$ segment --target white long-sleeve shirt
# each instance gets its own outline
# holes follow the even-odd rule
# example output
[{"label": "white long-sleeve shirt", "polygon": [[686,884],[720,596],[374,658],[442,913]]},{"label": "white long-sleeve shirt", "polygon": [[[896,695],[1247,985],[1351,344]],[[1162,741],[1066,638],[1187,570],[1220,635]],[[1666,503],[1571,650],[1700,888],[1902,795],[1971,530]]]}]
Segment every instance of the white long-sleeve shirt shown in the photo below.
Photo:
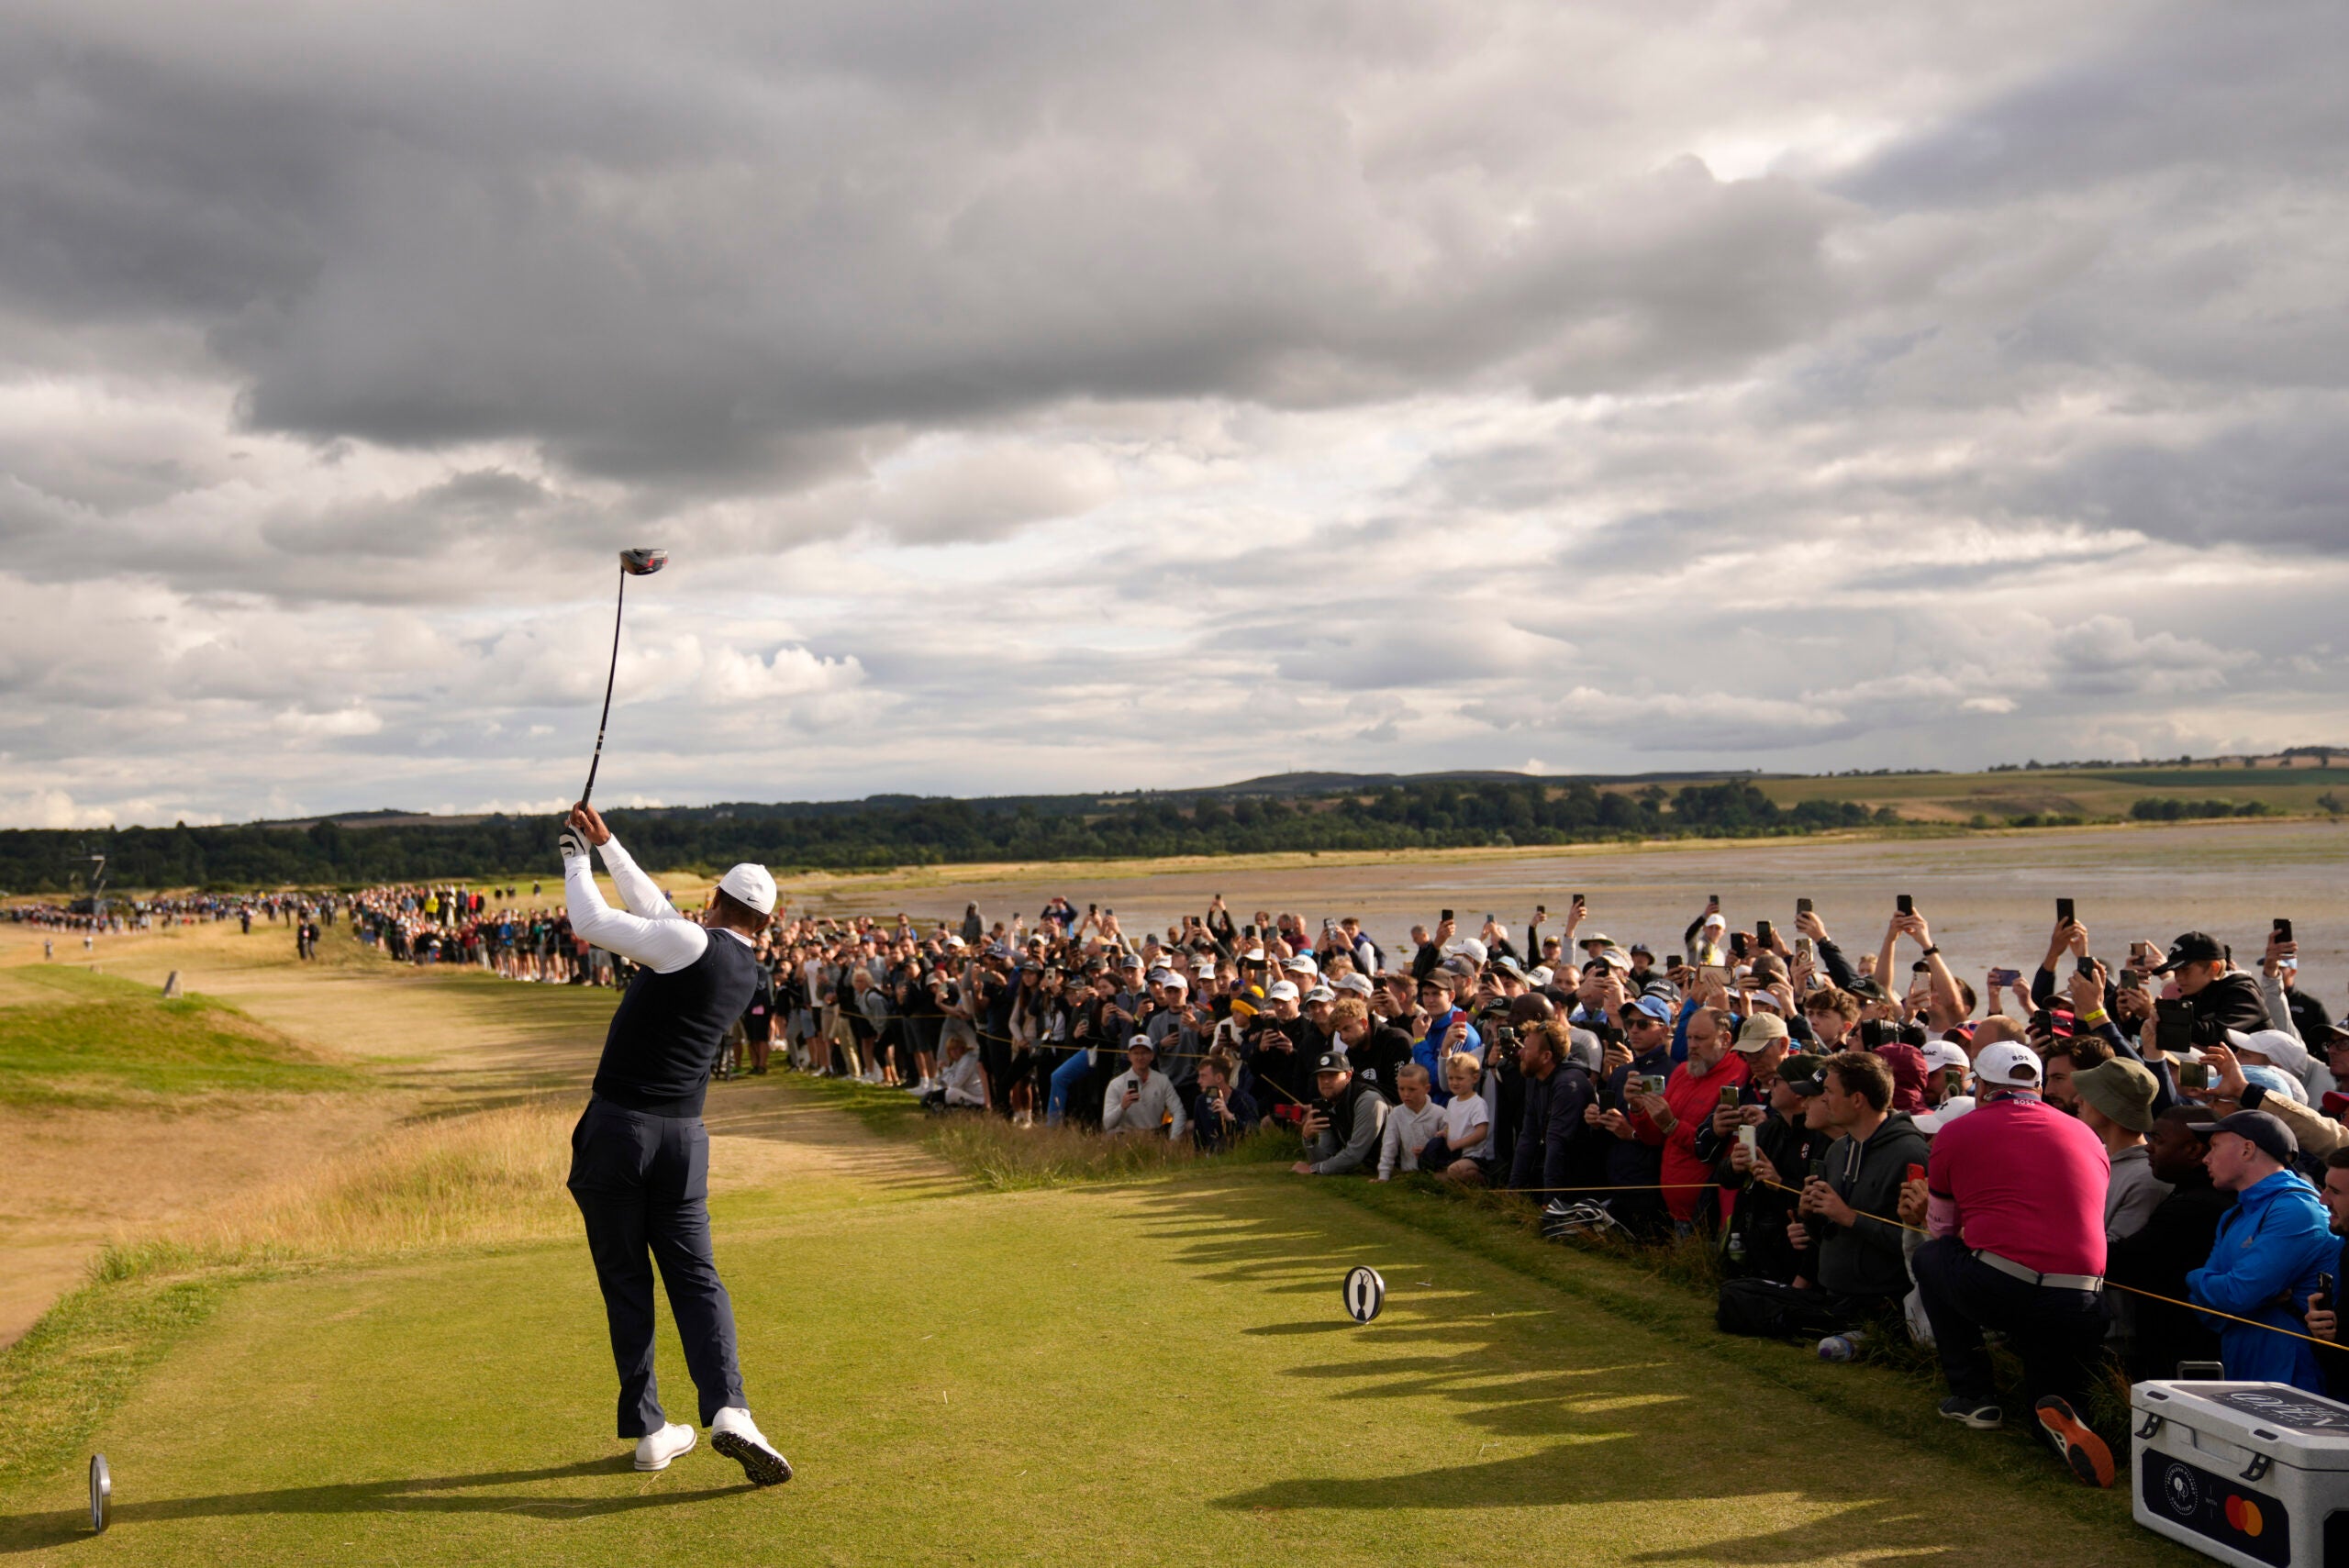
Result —
[{"label": "white long-sleeve shirt", "polygon": [[[664,974],[684,970],[705,953],[710,935],[702,925],[684,917],[613,837],[600,846],[605,864],[627,910],[616,910],[607,904],[595,882],[590,855],[564,856],[565,902],[574,936]],[[751,947],[748,940],[729,930],[728,934]]]},{"label": "white long-sleeve shirt", "polygon": [[1398,1168],[1406,1173],[1418,1170],[1416,1149],[1444,1129],[1445,1109],[1430,1100],[1415,1112],[1407,1106],[1398,1105],[1389,1108],[1382,1131],[1377,1176],[1380,1181],[1389,1180]]}]

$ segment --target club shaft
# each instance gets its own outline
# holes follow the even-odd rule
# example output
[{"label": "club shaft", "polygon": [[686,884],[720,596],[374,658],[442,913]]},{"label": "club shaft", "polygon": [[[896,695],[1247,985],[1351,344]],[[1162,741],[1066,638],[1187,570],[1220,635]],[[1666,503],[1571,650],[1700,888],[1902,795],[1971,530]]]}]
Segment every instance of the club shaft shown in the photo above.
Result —
[{"label": "club shaft", "polygon": [[590,771],[580,798],[584,805],[590,800],[599,764],[612,697],[624,606],[627,573],[624,566],[619,574],[610,664],[607,670],[607,680]]}]

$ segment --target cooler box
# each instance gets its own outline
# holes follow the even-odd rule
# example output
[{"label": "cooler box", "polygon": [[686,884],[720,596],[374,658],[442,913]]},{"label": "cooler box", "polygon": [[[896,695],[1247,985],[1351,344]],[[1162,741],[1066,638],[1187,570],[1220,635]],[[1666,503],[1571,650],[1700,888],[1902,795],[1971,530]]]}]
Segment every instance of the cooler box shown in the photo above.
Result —
[{"label": "cooler box", "polygon": [[2277,1383],[2148,1381],[2132,1388],[2133,1516],[2137,1522],[2225,1562],[2275,1568],[2349,1565],[2349,1406]]}]

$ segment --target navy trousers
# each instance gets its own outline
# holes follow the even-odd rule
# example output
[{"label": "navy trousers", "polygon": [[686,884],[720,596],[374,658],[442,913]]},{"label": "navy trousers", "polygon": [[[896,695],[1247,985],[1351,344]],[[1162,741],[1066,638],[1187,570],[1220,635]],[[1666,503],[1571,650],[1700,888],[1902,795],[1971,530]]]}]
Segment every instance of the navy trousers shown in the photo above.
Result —
[{"label": "navy trousers", "polygon": [[1953,1236],[1925,1241],[1911,1257],[1912,1270],[1951,1393],[1986,1404],[1995,1396],[1991,1360],[1983,1337],[1985,1329],[2003,1330],[2022,1364],[2027,1406],[2048,1395],[2061,1396],[2080,1412],[2101,1352],[2107,1325],[2102,1297],[2097,1293],[2037,1285],[2000,1272],[1976,1259],[1965,1243]]},{"label": "navy trousers", "polygon": [[582,1213],[607,1315],[611,1347],[619,1378],[617,1436],[631,1440],[661,1429],[665,1420],[654,1373],[653,1265],[657,1262],[699,1399],[700,1422],[706,1428],[722,1407],[745,1406],[730,1302],[715,1265],[707,1208],[708,1136],[699,1118],[659,1117],[627,1109],[594,1097],[572,1134],[573,1160],[567,1184]]}]

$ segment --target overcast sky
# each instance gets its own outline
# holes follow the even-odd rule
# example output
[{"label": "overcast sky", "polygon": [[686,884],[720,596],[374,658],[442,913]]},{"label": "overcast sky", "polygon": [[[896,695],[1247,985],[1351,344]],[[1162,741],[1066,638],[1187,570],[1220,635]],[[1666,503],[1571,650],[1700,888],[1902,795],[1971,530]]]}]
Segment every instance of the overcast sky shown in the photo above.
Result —
[{"label": "overcast sky", "polygon": [[2349,14],[2334,0],[2299,5],[1414,4],[759,3],[159,6],[12,0],[0,29],[0,825],[204,821],[361,807],[551,809],[576,793],[596,728],[618,546],[664,544],[674,564],[635,586],[600,796],[665,802],[1186,786],[1285,769],[1825,770],[2349,743]]}]

